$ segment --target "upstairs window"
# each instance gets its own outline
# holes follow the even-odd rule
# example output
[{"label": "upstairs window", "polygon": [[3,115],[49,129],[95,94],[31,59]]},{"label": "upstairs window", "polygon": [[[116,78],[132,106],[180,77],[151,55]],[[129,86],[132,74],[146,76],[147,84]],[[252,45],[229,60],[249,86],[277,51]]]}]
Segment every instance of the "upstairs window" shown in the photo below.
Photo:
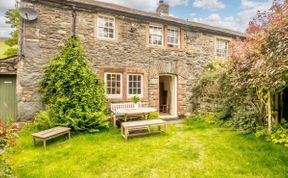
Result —
[{"label": "upstairs window", "polygon": [[139,74],[128,74],[128,96],[137,95],[143,96],[143,75]]},{"label": "upstairs window", "polygon": [[216,53],[217,57],[227,57],[228,55],[228,41],[226,40],[221,40],[217,39],[216,48]]},{"label": "upstairs window", "polygon": [[163,46],[163,26],[159,25],[150,25],[149,28],[149,44],[161,46]]},{"label": "upstairs window", "polygon": [[105,91],[109,99],[110,98],[121,98],[122,96],[122,74],[120,73],[105,73]]},{"label": "upstairs window", "polygon": [[115,39],[115,18],[113,17],[111,17],[99,15],[97,19],[97,36],[98,38],[107,39]]},{"label": "upstairs window", "polygon": [[170,47],[179,48],[180,46],[180,32],[179,32],[180,30],[178,28],[168,27],[168,38],[167,43],[168,47]]}]

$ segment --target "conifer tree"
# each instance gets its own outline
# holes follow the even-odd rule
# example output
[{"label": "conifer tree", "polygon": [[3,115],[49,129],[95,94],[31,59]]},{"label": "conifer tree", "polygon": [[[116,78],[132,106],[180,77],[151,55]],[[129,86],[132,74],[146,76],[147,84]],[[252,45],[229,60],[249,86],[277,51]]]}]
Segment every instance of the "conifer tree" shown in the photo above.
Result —
[{"label": "conifer tree", "polygon": [[46,111],[39,113],[36,117],[36,122],[40,123],[40,125],[46,124],[46,127],[61,126],[65,126],[70,127],[76,131],[83,132],[96,132],[100,130],[98,129],[108,127],[106,112],[106,100],[102,81],[91,70],[87,62],[88,62],[78,39],[74,35],[68,39],[58,55],[51,59],[51,60],[45,71],[43,79],[40,84],[42,92],[44,96],[44,101],[48,106]]}]

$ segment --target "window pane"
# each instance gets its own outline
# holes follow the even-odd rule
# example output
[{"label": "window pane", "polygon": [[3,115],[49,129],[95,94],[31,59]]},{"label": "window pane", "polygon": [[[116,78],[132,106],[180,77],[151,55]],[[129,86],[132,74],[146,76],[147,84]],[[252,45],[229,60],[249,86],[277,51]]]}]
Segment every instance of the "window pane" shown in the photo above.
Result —
[{"label": "window pane", "polygon": [[97,33],[98,37],[105,38],[114,39],[114,35],[115,29],[114,31],[115,22],[114,18],[109,18],[102,16],[100,16],[96,19],[98,20],[97,25],[98,31],[97,29],[98,35]]},{"label": "window pane", "polygon": [[128,75],[128,94],[131,95],[141,95],[142,93],[142,87],[141,89],[142,83],[142,75],[132,74],[130,75]]},{"label": "window pane", "polygon": [[222,40],[217,40],[216,48],[216,52],[218,57],[225,57],[229,54],[227,54],[228,50],[228,41]]},{"label": "window pane", "polygon": [[163,32],[163,28],[161,27],[154,26],[150,26],[149,29],[149,43],[151,44],[158,45],[162,45]]},{"label": "window pane", "polygon": [[121,94],[121,74],[106,74],[106,79],[105,83],[106,89],[106,93],[110,95],[117,94]]},{"label": "window pane", "polygon": [[177,49],[180,45],[179,44],[180,41],[179,38],[180,34],[179,31],[180,31],[179,29],[169,28],[168,29],[168,37],[167,41],[169,42],[167,42],[169,47],[177,47]]}]

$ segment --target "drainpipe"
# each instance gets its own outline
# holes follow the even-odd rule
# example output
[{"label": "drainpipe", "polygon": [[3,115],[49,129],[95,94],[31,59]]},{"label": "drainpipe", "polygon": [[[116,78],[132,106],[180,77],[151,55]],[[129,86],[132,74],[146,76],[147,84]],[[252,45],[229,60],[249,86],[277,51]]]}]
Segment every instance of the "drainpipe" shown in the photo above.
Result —
[{"label": "drainpipe", "polygon": [[73,17],[72,26],[72,32],[73,36],[76,36],[76,15],[77,17],[76,11],[76,7],[74,4],[72,7],[72,19]]}]

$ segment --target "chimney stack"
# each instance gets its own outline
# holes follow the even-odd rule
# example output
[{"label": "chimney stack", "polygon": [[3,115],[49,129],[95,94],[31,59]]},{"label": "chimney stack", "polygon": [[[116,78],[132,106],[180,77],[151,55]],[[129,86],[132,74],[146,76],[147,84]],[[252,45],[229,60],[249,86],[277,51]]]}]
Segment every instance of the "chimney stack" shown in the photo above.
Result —
[{"label": "chimney stack", "polygon": [[156,14],[163,15],[169,15],[169,5],[166,3],[164,3],[164,0],[159,0],[159,5],[156,11],[158,13]]}]

